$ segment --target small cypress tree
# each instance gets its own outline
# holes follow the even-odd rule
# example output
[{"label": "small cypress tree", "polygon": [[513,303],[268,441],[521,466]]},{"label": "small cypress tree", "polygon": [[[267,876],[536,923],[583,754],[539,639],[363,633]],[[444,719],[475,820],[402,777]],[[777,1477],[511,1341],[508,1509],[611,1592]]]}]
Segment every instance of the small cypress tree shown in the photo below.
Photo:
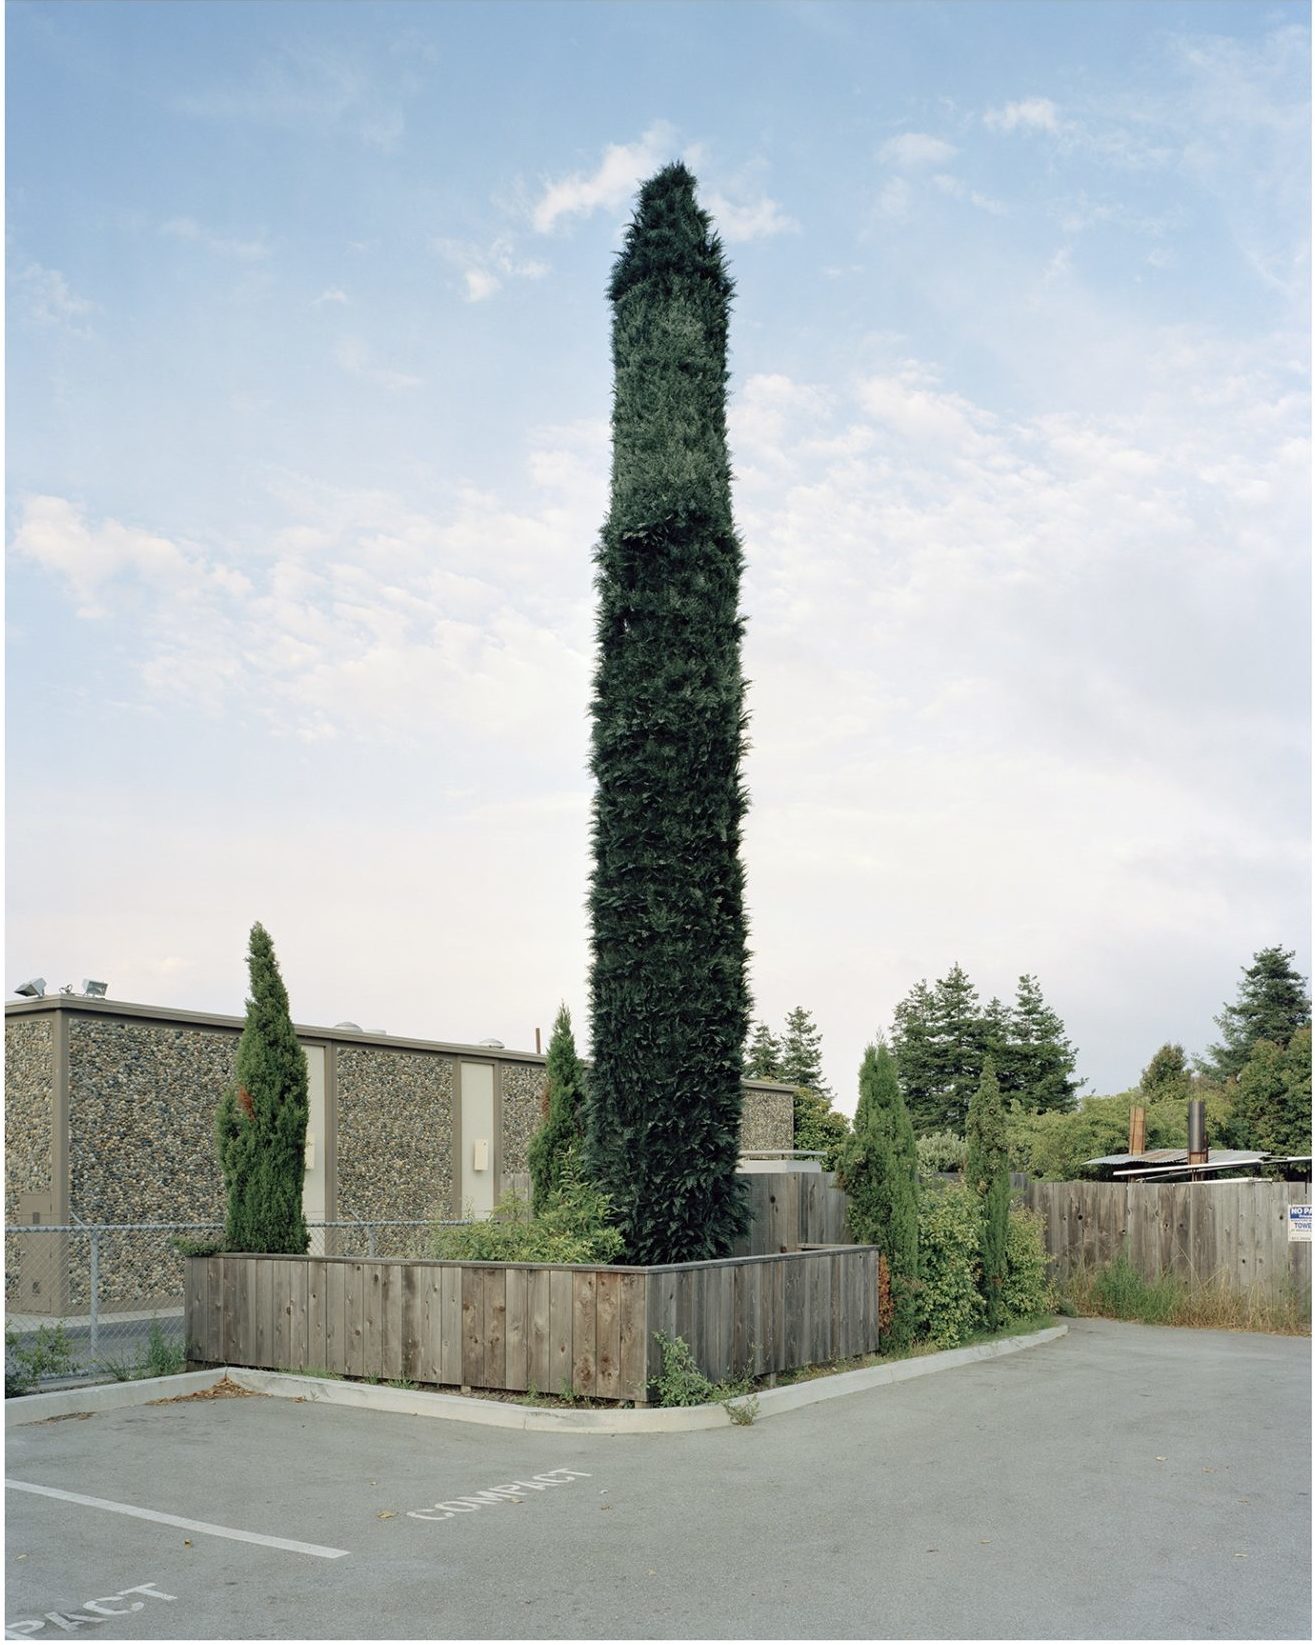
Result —
[{"label": "small cypress tree", "polygon": [[966,1183],[980,1202],[982,1221],[982,1267],[981,1286],[989,1329],[997,1329],[1005,1322],[1004,1289],[1007,1273],[1007,1242],[1010,1195],[1007,1134],[1004,1108],[992,1060],[988,1057],[968,1109],[966,1133],[967,1156],[965,1173]]},{"label": "small cypress tree", "polygon": [[532,1209],[535,1216],[541,1215],[549,1200],[575,1168],[584,1136],[585,1071],[577,1054],[569,1011],[563,1002],[555,1020],[546,1058],[547,1114],[544,1123],[529,1141],[528,1162],[532,1185]]},{"label": "small cypress tree", "polygon": [[222,1099],[217,1117],[218,1148],[228,1196],[226,1247],[234,1251],[305,1254],[309,1243],[303,1208],[304,1158],[308,1110],[308,1072],[305,1054],[296,1038],[271,939],[260,923],[251,928],[248,957],[250,986],[245,1025],[238,1046],[235,1082]]},{"label": "small cypress tree", "polygon": [[886,1341],[892,1349],[903,1349],[912,1342],[917,1317],[918,1227],[917,1144],[900,1088],[895,1061],[885,1043],[867,1050],[859,1075],[860,1094],[852,1133],[842,1155],[838,1180],[850,1198],[850,1227],[857,1241],[878,1245],[890,1276],[892,1315]]},{"label": "small cypress tree", "polygon": [[740,772],[745,723],[739,597],[742,554],[732,518],[726,424],[727,337],[732,286],[710,219],[696,202],[694,176],[677,162],[646,181],[612,276],[614,390],[611,498],[597,554],[599,604],[591,766],[597,783],[593,823],[591,1010],[594,1054],[588,1090],[589,1169],[613,1205],[632,1262],[663,1263],[724,1256],[747,1223],[743,1186],[737,1175],[743,1049],[749,1012],[741,823],[746,803]]}]

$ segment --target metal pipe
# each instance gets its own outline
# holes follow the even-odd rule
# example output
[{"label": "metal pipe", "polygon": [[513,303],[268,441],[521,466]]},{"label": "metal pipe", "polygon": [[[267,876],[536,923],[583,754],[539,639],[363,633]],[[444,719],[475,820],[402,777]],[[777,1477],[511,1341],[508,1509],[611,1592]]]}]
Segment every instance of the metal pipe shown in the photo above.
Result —
[{"label": "metal pipe", "polygon": [[1202,1165],[1208,1162],[1209,1152],[1206,1130],[1205,1103],[1203,1099],[1191,1099],[1188,1105],[1188,1164],[1193,1165]]},{"label": "metal pipe", "polygon": [[90,1351],[94,1357],[98,1352],[99,1330],[99,1277],[100,1255],[100,1229],[93,1229],[91,1236],[90,1263],[90,1292],[89,1325]]}]

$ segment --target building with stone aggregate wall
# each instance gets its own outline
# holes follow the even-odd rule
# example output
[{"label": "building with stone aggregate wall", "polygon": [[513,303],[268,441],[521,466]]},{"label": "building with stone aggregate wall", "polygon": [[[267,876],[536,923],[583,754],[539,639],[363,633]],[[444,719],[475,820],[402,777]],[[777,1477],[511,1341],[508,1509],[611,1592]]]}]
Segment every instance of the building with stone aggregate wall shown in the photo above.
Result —
[{"label": "building with stone aggregate wall", "polygon": [[[222,1223],[226,1207],[214,1139],[214,1114],[233,1073],[243,1019],[57,994],[6,1004],[5,1087],[5,1207],[7,1224]],[[312,1222],[421,1221],[489,1211],[511,1178],[528,1170],[528,1140],[542,1120],[545,1057],[537,1053],[412,1039],[343,1027],[297,1027],[311,1073],[305,1211]],[[110,1306],[173,1295],[177,1262],[168,1235],[104,1236],[101,1268]],[[64,1258],[68,1292],[59,1298],[39,1274],[62,1264],[33,1261],[29,1249],[39,1237],[43,1259],[61,1237],[74,1244],[79,1235],[7,1237],[6,1302],[10,1311],[58,1312],[86,1301],[86,1263]],[[741,1129],[742,1151],[789,1149],[793,1144],[793,1099],[789,1087],[747,1081]],[[420,1254],[428,1243],[426,1227],[377,1231],[377,1254]],[[314,1249],[331,1249],[342,1235],[319,1233]]]}]

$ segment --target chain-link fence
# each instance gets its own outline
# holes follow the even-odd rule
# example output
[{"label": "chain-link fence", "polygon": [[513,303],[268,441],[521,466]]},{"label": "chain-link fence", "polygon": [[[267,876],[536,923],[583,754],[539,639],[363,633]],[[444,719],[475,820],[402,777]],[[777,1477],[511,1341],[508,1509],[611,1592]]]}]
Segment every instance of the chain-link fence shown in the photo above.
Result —
[{"label": "chain-link fence", "polygon": [[[7,1395],[67,1381],[129,1379],[181,1370],[184,1353],[183,1296],[185,1249],[223,1241],[223,1222],[5,1226],[5,1358]],[[310,1254],[350,1257],[422,1257],[428,1254],[434,1227],[456,1225],[432,1220],[341,1220],[309,1222]]]}]

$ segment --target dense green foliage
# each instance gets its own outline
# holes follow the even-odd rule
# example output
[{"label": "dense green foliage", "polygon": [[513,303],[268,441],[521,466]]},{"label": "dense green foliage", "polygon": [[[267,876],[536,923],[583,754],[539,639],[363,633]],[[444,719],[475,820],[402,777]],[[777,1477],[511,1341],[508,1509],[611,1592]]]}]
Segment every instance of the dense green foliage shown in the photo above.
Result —
[{"label": "dense green foliage", "polygon": [[849,1120],[835,1109],[828,1098],[802,1087],[797,1087],[794,1096],[794,1146],[796,1150],[820,1153],[822,1170],[833,1171],[838,1169],[843,1151],[850,1135]]},{"label": "dense green foliage", "polygon": [[[1075,1113],[1028,1114],[1015,1102],[1006,1116],[1010,1166],[1040,1180],[1076,1180],[1096,1174],[1084,1167],[1087,1160],[1127,1151],[1130,1109],[1135,1102],[1146,1108],[1146,1149],[1187,1146],[1187,1096],[1202,1097],[1206,1103],[1207,1133],[1214,1146],[1233,1141],[1232,1096],[1217,1086],[1196,1079],[1185,1094],[1172,1086],[1167,1097],[1158,1092],[1152,1102],[1138,1089],[1110,1096],[1087,1098]],[[1236,1146],[1250,1146],[1243,1138]]]},{"label": "dense green foliage", "polygon": [[1039,1214],[1017,1205],[1009,1211],[1006,1244],[1006,1272],[1002,1296],[1005,1322],[1030,1318],[1053,1312],[1056,1300],[1048,1275],[1048,1263],[1043,1222]]},{"label": "dense green foliage", "polygon": [[742,1062],[749,1006],[740,834],[746,799],[740,771],[745,725],[739,596],[742,555],[732,520],[726,425],[726,356],[731,280],[689,170],[674,163],[646,182],[612,277],[614,392],[611,502],[597,554],[598,656],[593,703],[592,769],[597,783],[593,825],[591,1006],[594,1057],[587,1102],[590,1168],[612,1200],[629,1257],[640,1263],[723,1257],[747,1221],[738,1160]]},{"label": "dense green foliage", "polygon": [[1186,1101],[1190,1096],[1191,1080],[1186,1053],[1182,1045],[1167,1042],[1158,1049],[1140,1076],[1139,1090],[1144,1103],[1152,1103],[1164,1100]]},{"label": "dense green foliage", "polygon": [[1068,1042],[1061,1019],[1046,1004],[1034,977],[1020,976],[1015,1003],[1009,1008],[994,998],[983,1008],[975,986],[957,963],[933,988],[924,979],[896,1006],[891,1038],[900,1071],[901,1087],[918,1135],[940,1130],[961,1131],[987,1055],[992,1056],[1004,1100],[1016,1099],[1025,1110],[1041,1112],[1070,1110],[1082,1081],[1075,1079],[1076,1053]]},{"label": "dense green foliage", "polygon": [[216,1120],[219,1153],[228,1197],[225,1242],[230,1251],[305,1254],[309,1244],[303,1209],[304,1161],[308,1106],[308,1075],[306,1059],[291,1022],[288,999],[268,932],[257,922],[251,929],[248,955],[250,988],[244,1028],[238,1046],[235,1082],[221,1101]]},{"label": "dense green foliage", "polygon": [[966,1160],[966,1145],[963,1137],[947,1131],[940,1131],[918,1137],[916,1143],[919,1178],[928,1179],[939,1175],[963,1171]]},{"label": "dense green foliage", "polygon": [[75,1357],[72,1344],[63,1325],[49,1327],[44,1325],[37,1328],[30,1341],[26,1341],[7,1325],[5,1329],[5,1398],[15,1397],[30,1393],[43,1379],[68,1375],[75,1367]]},{"label": "dense green foliage", "polygon": [[528,1163],[532,1186],[532,1206],[538,1215],[567,1177],[577,1173],[584,1132],[585,1071],[576,1050],[568,1007],[560,1005],[549,1044],[545,1067],[547,1111],[544,1121],[529,1142]]},{"label": "dense green foliage", "polygon": [[656,1383],[659,1405],[663,1407],[686,1407],[712,1403],[722,1404],[735,1425],[750,1426],[758,1413],[758,1399],[751,1391],[752,1383],[748,1377],[714,1383],[700,1368],[689,1345],[682,1336],[670,1337],[660,1331],[654,1333],[660,1356],[660,1368]]},{"label": "dense green foliage", "polygon": [[766,1025],[761,1023],[756,1025],[745,1051],[744,1077],[751,1079],[781,1080],[781,1047],[779,1041]]},{"label": "dense green foliage", "polygon": [[849,1197],[849,1224],[856,1242],[877,1244],[885,1259],[889,1277],[891,1312],[887,1340],[895,1351],[908,1347],[916,1327],[918,1200],[916,1142],[900,1089],[894,1059],[885,1044],[867,1050],[859,1075],[859,1099],[852,1133],[841,1154],[838,1181]]},{"label": "dense green foliage", "polygon": [[1232,1134],[1247,1136],[1249,1145],[1280,1155],[1303,1154],[1311,1152],[1311,1028],[1297,1029],[1285,1049],[1265,1039],[1258,1040],[1240,1074],[1232,1114]]},{"label": "dense green foliage", "polygon": [[1004,1108],[992,1058],[988,1055],[967,1115],[965,1181],[980,1203],[982,1222],[981,1259],[981,1287],[989,1329],[999,1329],[1004,1319],[1003,1295],[1007,1264],[1006,1251],[1010,1198],[1008,1143]]},{"label": "dense green foliage", "polygon": [[514,1194],[504,1195],[491,1217],[458,1226],[440,1226],[435,1230],[431,1247],[434,1257],[449,1260],[599,1264],[606,1265],[622,1260],[624,1237],[611,1219],[608,1198],[589,1182],[569,1175],[549,1197],[542,1211],[527,1220],[524,1201]]},{"label": "dense green foliage", "polygon": [[1311,1026],[1311,1002],[1304,980],[1293,965],[1295,952],[1276,946],[1257,951],[1250,967],[1245,967],[1236,1002],[1225,1006],[1215,1021],[1221,1032],[1221,1042],[1210,1047],[1207,1056],[1200,1061],[1203,1070],[1218,1079],[1236,1078],[1250,1057],[1256,1041],[1263,1040],[1284,1049],[1298,1031]]},{"label": "dense green foliage", "polygon": [[919,1257],[918,1332],[938,1348],[953,1348],[981,1329],[984,1317],[983,1301],[977,1280],[980,1257],[982,1223],[979,1199],[966,1187],[952,1186],[920,1197],[918,1245]]}]

